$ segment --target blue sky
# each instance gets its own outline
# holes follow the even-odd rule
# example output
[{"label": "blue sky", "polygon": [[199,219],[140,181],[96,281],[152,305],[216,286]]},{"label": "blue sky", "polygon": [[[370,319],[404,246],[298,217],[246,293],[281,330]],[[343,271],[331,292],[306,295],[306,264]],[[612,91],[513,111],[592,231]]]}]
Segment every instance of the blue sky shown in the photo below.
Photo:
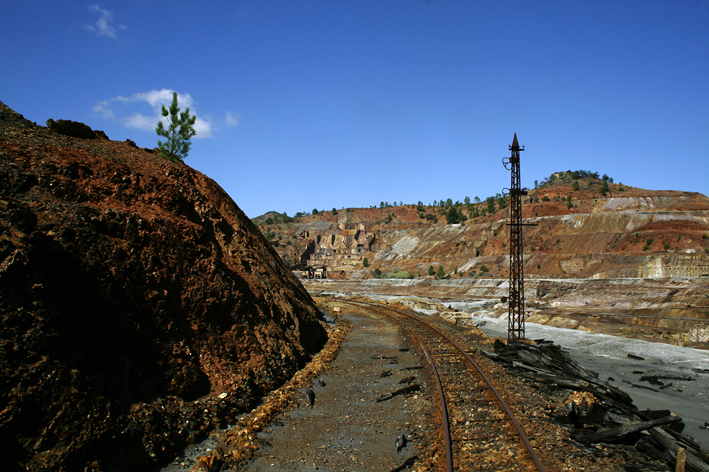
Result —
[{"label": "blue sky", "polygon": [[140,147],[156,147],[159,109],[177,90],[180,103],[198,116],[196,136],[186,163],[216,180],[251,218],[272,210],[289,213],[378,205],[381,201],[410,203],[491,196],[510,186],[510,176],[501,163],[515,132],[526,149],[522,154],[522,185],[530,187],[556,171],[584,169],[608,174],[617,182],[652,189],[709,192],[709,0],[655,1],[354,0],[306,1],[145,1],[57,2],[27,0],[5,3],[0,20],[0,101],[41,125],[49,118],[79,120],[117,140],[133,139]]}]

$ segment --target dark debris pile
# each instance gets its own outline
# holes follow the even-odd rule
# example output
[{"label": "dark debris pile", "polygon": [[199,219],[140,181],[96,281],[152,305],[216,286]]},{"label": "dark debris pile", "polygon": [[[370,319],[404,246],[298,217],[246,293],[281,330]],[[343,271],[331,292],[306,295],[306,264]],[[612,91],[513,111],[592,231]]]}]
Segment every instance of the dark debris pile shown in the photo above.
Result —
[{"label": "dark debris pile", "polygon": [[585,368],[572,359],[566,351],[551,341],[517,342],[506,344],[498,340],[494,343],[494,352],[480,350],[485,356],[520,371],[522,376],[553,387],[572,390],[572,394],[565,400],[554,419],[572,432],[573,440],[591,454],[598,454],[597,444],[626,454],[630,451],[642,453],[649,460],[640,466],[627,464],[626,470],[665,470],[670,467],[674,470],[676,464],[686,453],[686,471],[709,471],[709,451],[705,450],[690,437],[682,433],[684,426],[682,419],[665,410],[637,410],[628,394],[608,383],[599,379],[598,374]]}]

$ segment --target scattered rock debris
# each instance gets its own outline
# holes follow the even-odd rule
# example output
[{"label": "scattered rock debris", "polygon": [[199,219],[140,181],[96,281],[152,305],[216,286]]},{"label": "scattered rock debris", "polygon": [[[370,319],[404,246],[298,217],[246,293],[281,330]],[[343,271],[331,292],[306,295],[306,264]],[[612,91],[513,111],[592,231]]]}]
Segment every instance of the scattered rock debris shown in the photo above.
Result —
[{"label": "scattered rock debris", "polygon": [[[499,340],[494,343],[494,352],[480,350],[484,355],[520,372],[522,376],[540,383],[574,391],[562,403],[561,412],[553,417],[559,424],[563,424],[571,433],[569,441],[578,444],[584,452],[590,456],[600,457],[607,454],[599,450],[622,447],[626,454],[631,450],[642,455],[635,460],[641,461],[641,468],[630,465],[625,470],[674,470],[677,459],[677,453],[681,448],[686,451],[687,470],[709,471],[709,453],[688,436],[682,433],[684,426],[680,417],[675,416],[668,410],[637,410],[628,394],[604,381],[598,379],[598,375],[580,366],[559,346],[547,341],[503,343]],[[649,468],[648,459],[660,462]],[[652,388],[633,384],[634,387]],[[649,376],[655,379],[659,376]]]}]

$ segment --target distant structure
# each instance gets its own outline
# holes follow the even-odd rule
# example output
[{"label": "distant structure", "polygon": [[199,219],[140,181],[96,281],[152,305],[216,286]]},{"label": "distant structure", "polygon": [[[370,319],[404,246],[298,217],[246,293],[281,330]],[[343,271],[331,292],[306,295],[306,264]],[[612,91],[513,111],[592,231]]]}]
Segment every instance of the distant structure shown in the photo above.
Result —
[{"label": "distant structure", "polygon": [[510,220],[508,224],[510,228],[510,264],[508,304],[509,309],[508,324],[508,340],[525,339],[524,285],[523,260],[522,207],[522,196],[527,195],[527,191],[522,190],[520,182],[520,151],[524,151],[524,145],[520,148],[515,132],[512,145],[508,147],[512,156],[503,158],[503,164],[505,168],[511,171],[511,186],[509,190],[510,200]]}]

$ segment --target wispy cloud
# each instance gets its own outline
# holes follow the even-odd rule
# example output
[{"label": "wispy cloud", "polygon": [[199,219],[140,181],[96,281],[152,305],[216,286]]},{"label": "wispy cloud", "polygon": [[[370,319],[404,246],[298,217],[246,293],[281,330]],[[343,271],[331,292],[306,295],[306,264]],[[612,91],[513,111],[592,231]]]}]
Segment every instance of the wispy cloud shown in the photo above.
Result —
[{"label": "wispy cloud", "polygon": [[126,127],[140,129],[148,131],[156,130],[158,120],[153,117],[138,113],[134,114],[125,118],[124,121]]},{"label": "wispy cloud", "polygon": [[117,30],[126,29],[126,26],[122,25],[114,26],[112,15],[112,12],[103,9],[97,4],[88,7],[89,12],[98,13],[100,16],[94,24],[86,25],[86,29],[92,31],[101,36],[105,36],[113,39],[117,39]]},{"label": "wispy cloud", "polygon": [[[172,102],[174,90],[169,89],[160,89],[147,92],[136,93],[130,96],[117,96],[107,100],[99,101],[92,110],[108,119],[117,119],[123,122],[124,126],[131,128],[154,132],[158,122],[162,120],[168,125],[167,121],[161,114],[162,106],[169,108]],[[194,127],[196,133],[195,138],[207,138],[212,137],[213,124],[207,119],[197,116]],[[189,93],[182,94],[178,93],[178,104],[181,112],[190,107],[190,116],[198,115],[193,107],[194,101]],[[147,106],[151,108],[151,112],[135,111],[135,106]]]},{"label": "wispy cloud", "polygon": [[[136,93],[128,97],[118,96],[113,99],[118,101],[127,102],[145,101],[152,107],[156,107],[160,108],[163,105],[170,105],[172,101],[174,90],[168,89],[163,89],[159,90],[152,90],[148,92]],[[183,94],[178,94],[178,103],[182,109],[192,107],[193,103],[193,99],[189,93]]]},{"label": "wispy cloud", "polygon": [[100,102],[99,102],[93,107],[93,111],[104,116],[104,118],[111,119],[116,118],[113,112],[110,108],[110,100],[105,100]]},{"label": "wispy cloud", "polygon": [[241,117],[240,114],[232,114],[231,112],[227,112],[225,119],[225,121],[226,125],[230,127],[238,125]]}]

